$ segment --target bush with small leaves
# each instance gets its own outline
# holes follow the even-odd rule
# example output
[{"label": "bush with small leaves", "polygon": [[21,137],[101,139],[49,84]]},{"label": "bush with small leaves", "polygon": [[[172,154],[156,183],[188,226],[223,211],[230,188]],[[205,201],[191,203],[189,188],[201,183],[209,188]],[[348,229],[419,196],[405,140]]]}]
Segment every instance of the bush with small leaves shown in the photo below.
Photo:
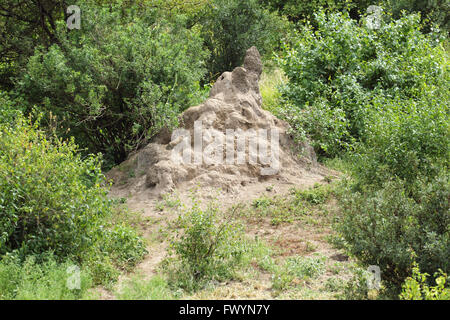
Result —
[{"label": "bush with small leaves", "polygon": [[[277,58],[289,81],[281,89],[285,104],[278,113],[292,125],[294,135],[300,138],[310,137],[319,155],[334,156],[353,145],[355,141],[365,141],[370,124],[370,104],[378,99],[398,99],[406,102],[420,100],[424,96],[433,96],[438,100],[449,101],[444,88],[448,88],[448,64],[446,64],[446,54],[441,44],[445,38],[438,34],[425,34],[421,32],[420,17],[416,15],[404,16],[397,20],[385,21],[384,15],[379,29],[370,29],[363,21],[359,23],[349,17],[347,13],[334,13],[326,14],[322,10],[315,15],[317,29],[308,24],[304,25],[292,44],[287,44],[284,52]],[[395,118],[399,109],[392,108]]]},{"label": "bush with small leaves", "polygon": [[196,200],[192,208],[179,217],[178,224],[180,228],[175,234],[170,247],[169,254],[164,263],[164,268],[169,275],[171,285],[183,288],[188,291],[197,290],[213,279],[217,281],[233,278],[236,270],[243,260],[244,254],[247,250],[246,245],[238,228],[230,217],[226,217],[223,221],[219,220],[217,215],[219,211],[217,207],[210,203],[205,210],[201,209],[200,205]]},{"label": "bush with small leaves", "polygon": [[105,261],[109,259],[113,267],[129,268],[137,263],[146,252],[144,244],[138,233],[125,224],[112,226],[113,202],[107,198],[104,176],[101,172],[101,159],[97,156],[82,157],[73,141],[65,141],[59,138],[49,136],[37,128],[37,124],[33,124],[19,116],[13,124],[0,124],[0,256],[11,252],[24,260],[27,256],[38,255],[51,251],[57,259],[63,260],[69,258],[76,262],[90,264],[94,261]]},{"label": "bush with small leaves", "polygon": [[412,276],[407,278],[404,283],[402,287],[402,291],[400,295],[400,299],[405,300],[450,300],[450,290],[447,284],[448,279],[447,275],[441,270],[435,273],[435,286],[429,286],[427,283],[427,279],[430,275],[426,273],[421,273],[417,263],[414,263]]}]

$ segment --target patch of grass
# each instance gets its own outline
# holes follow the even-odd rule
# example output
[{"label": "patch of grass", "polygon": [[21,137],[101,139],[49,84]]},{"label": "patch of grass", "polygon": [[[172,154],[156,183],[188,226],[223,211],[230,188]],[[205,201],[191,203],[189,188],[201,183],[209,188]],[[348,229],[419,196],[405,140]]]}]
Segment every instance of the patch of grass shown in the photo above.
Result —
[{"label": "patch of grass", "polygon": [[293,285],[294,275],[290,273],[284,268],[279,268],[274,274],[272,277],[272,289],[274,289],[277,295],[280,291],[283,291],[289,288]]},{"label": "patch of grass", "polygon": [[[250,207],[246,206],[240,206],[241,215],[249,219],[264,217],[270,218],[270,225],[277,226],[286,223],[291,223],[295,221],[307,219],[305,221],[310,224],[319,225],[323,223],[323,217],[328,220],[329,211],[326,204],[331,198],[336,186],[335,182],[327,185],[316,185],[312,188],[305,190],[291,189],[290,195],[286,196],[276,196],[272,198],[265,196],[254,200]],[[314,214],[314,217],[307,217]]]},{"label": "patch of grass", "polygon": [[22,263],[16,257],[10,256],[5,256],[0,262],[0,300],[69,300],[90,298],[88,289],[92,287],[93,283],[90,271],[84,268],[78,270],[76,265],[69,260],[63,263],[58,263],[51,253],[40,257],[30,256]]},{"label": "patch of grass", "polygon": [[272,287],[278,295],[280,291],[284,291],[293,287],[310,279],[317,278],[325,272],[325,257],[310,257],[294,256],[287,258],[283,266],[274,267],[275,271],[272,277]]},{"label": "patch of grass", "polygon": [[276,263],[276,262],[271,256],[267,255],[265,256],[264,256],[258,260],[258,266],[263,270],[267,272],[273,273],[277,271],[278,266]]},{"label": "patch of grass", "polygon": [[118,292],[116,292],[116,297],[121,300],[171,300],[179,298],[181,292],[175,292],[171,291],[167,282],[163,277],[159,276],[155,276],[148,280],[143,279],[142,276],[137,275],[126,281],[122,286]]},{"label": "patch of grass", "polygon": [[301,279],[317,278],[325,272],[325,257],[309,257],[295,256],[293,257],[289,257],[286,261],[285,266],[290,274],[292,274],[298,278]]},{"label": "patch of grass", "polygon": [[160,211],[164,211],[165,208],[176,209],[181,207],[182,205],[181,201],[178,194],[176,193],[167,193],[163,195],[162,196],[162,200],[157,203],[156,205],[156,209]]},{"label": "patch of grass", "polygon": [[277,88],[288,81],[286,77],[281,69],[276,68],[269,71],[264,71],[261,76],[259,84],[263,103],[262,106],[263,109],[267,110],[276,115],[278,111],[280,105],[280,101],[281,95]]},{"label": "patch of grass", "polygon": [[340,263],[336,262],[334,264],[329,267],[329,271],[333,274],[335,275],[339,275],[341,272],[343,268],[342,267]]},{"label": "patch of grass", "polygon": [[337,171],[342,173],[346,173],[346,174],[350,173],[352,168],[352,164],[347,155],[343,155],[333,158],[323,158],[322,161],[325,166],[329,168]]},{"label": "patch of grass", "polygon": [[329,187],[329,185],[317,185],[317,183],[314,187],[306,190],[292,190],[293,198],[294,203],[300,204],[306,201],[308,203],[314,205],[322,204],[326,202],[330,197],[332,188]]},{"label": "patch of grass", "polygon": [[253,208],[258,208],[265,209],[269,207],[272,203],[272,201],[270,198],[266,197],[260,197],[262,198],[255,199],[252,204]]},{"label": "patch of grass", "polygon": [[306,252],[313,252],[317,250],[317,245],[316,245],[313,243],[309,241],[306,241],[306,249],[305,247]]},{"label": "patch of grass", "polygon": [[129,209],[125,202],[120,201],[120,202],[116,204],[113,208],[111,218],[111,225],[126,225],[132,227],[136,229],[144,223],[144,219],[141,212],[137,211],[133,211]]}]

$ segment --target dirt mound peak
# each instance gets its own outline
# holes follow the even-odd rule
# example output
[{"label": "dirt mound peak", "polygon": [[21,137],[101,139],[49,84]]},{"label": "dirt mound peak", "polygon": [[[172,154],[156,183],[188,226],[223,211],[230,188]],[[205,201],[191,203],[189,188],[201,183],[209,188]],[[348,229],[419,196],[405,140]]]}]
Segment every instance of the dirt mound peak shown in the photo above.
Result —
[{"label": "dirt mound peak", "polygon": [[126,189],[132,194],[144,192],[148,195],[160,195],[175,189],[198,185],[219,188],[230,192],[236,192],[246,185],[272,179],[289,184],[300,184],[305,175],[322,175],[323,169],[317,164],[313,149],[306,143],[301,145],[295,144],[289,136],[287,124],[261,108],[262,100],[258,84],[262,71],[261,58],[256,46],[247,50],[243,66],[237,67],[231,72],[224,72],[211,88],[209,98],[200,105],[188,108],[180,117],[180,128],[170,132],[162,133],[144,148],[133,154],[123,163],[109,172],[106,176],[113,180],[115,189]]}]

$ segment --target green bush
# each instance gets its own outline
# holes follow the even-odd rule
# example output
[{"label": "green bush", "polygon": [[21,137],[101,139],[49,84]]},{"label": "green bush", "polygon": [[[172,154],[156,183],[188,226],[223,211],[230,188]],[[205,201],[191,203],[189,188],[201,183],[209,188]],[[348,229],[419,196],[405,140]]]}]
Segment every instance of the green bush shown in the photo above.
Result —
[{"label": "green bush", "polygon": [[56,24],[58,43],[48,47],[37,47],[33,56],[29,58],[25,73],[18,83],[18,89],[30,106],[37,105],[48,117],[51,112],[58,122],[58,134],[63,137],[74,136],[78,145],[92,153],[103,152],[106,163],[110,165],[123,161],[129,153],[144,144],[164,127],[171,127],[176,124],[179,113],[197,101],[199,92],[199,81],[204,73],[204,61],[207,55],[202,47],[202,41],[198,32],[186,28],[187,19],[180,15],[166,19],[156,8],[133,6],[124,10],[117,2],[107,6],[96,5],[91,1],[78,1],[82,14],[82,26],[80,30],[68,31],[64,20]]},{"label": "green bush", "polygon": [[178,225],[181,229],[177,232],[172,240],[168,256],[164,263],[166,271],[169,275],[170,284],[184,289],[188,291],[196,290],[213,280],[220,280],[233,278],[236,270],[242,261],[246,250],[237,226],[228,218],[221,222],[217,216],[218,212],[218,208],[214,205],[210,203],[206,210],[201,209],[199,203],[195,202],[192,208],[179,217]]},{"label": "green bush", "polygon": [[344,300],[368,300],[369,296],[368,278],[370,275],[368,271],[357,266],[351,266],[352,276],[351,278],[344,282],[343,287],[343,292],[337,296]]},{"label": "green bush", "polygon": [[261,2],[266,6],[272,11],[277,11],[279,14],[287,16],[291,21],[298,22],[302,20],[309,20],[313,18],[315,13],[319,10],[327,9],[331,11],[336,11],[347,10],[355,6],[352,2],[363,2],[365,1],[341,0],[314,0],[310,1],[298,0],[262,0]]},{"label": "green bush", "polygon": [[14,120],[18,114],[20,114],[21,109],[17,107],[17,105],[16,101],[12,100],[7,92],[3,91],[0,91],[0,124],[8,124],[12,122],[14,122]]},{"label": "green bush", "polygon": [[102,250],[108,254],[115,263],[118,266],[124,269],[130,270],[130,268],[135,266],[143,257],[143,256],[147,251],[144,243],[136,231],[128,226],[124,225],[116,225],[105,232],[105,238]]},{"label": "green bush", "polygon": [[364,141],[369,127],[370,104],[375,100],[384,98],[388,99],[417,100],[428,93],[434,94],[437,89],[448,87],[448,70],[445,51],[439,43],[439,36],[433,34],[425,35],[420,31],[420,19],[418,15],[405,16],[398,20],[383,22],[378,30],[367,28],[363,20],[359,23],[349,18],[348,13],[333,13],[326,15],[323,11],[314,15],[318,25],[316,29],[307,24],[300,30],[294,44],[286,47],[286,51],[279,56],[279,62],[289,80],[287,84],[281,88],[285,106],[279,113],[291,124],[298,136],[308,136],[314,141],[316,149],[321,155],[334,156],[357,140]]},{"label": "green bush", "polygon": [[402,12],[404,11],[408,13],[415,13],[420,12],[423,20],[428,24],[430,29],[434,26],[438,26],[444,30],[448,33],[450,30],[450,3],[445,0],[437,0],[433,1],[423,0],[384,0],[383,3],[396,17],[401,16]]},{"label": "green bush", "polygon": [[367,126],[365,132],[365,141],[357,146],[352,157],[353,173],[359,184],[368,187],[378,188],[387,180],[393,177],[403,180],[409,192],[414,192],[415,185],[422,178],[431,179],[439,175],[442,170],[447,170],[450,157],[450,128],[448,103],[450,99],[448,90],[443,87],[434,91],[418,101],[412,99],[408,100],[376,99],[367,109]]},{"label": "green bush", "polygon": [[348,251],[366,265],[376,265],[380,267],[382,279],[389,294],[397,294],[406,278],[411,275],[411,254],[413,250],[417,255],[417,262],[423,272],[432,273],[440,268],[445,272],[449,271],[450,253],[448,249],[450,245],[450,208],[448,200],[450,196],[448,174],[439,176],[428,182],[421,182],[414,197],[409,196],[403,182],[395,181],[388,181],[379,190],[362,193],[347,190],[347,195],[342,199],[343,207],[343,216],[339,226],[339,230],[345,239]]},{"label": "green bush", "polygon": [[296,22],[304,20],[310,20],[314,18],[314,14],[319,10],[329,10],[329,12],[348,11],[353,19],[358,20],[366,13],[369,6],[376,5],[385,8],[385,10],[391,12],[395,18],[401,17],[403,12],[410,13],[420,13],[422,17],[422,21],[429,24],[429,29],[435,24],[448,32],[450,28],[450,11],[449,2],[445,0],[437,0],[433,1],[425,0],[314,0],[306,2],[303,0],[262,0],[261,2],[272,11],[276,11],[280,14],[285,15],[292,21]]},{"label": "green bush", "polygon": [[76,146],[72,141],[67,142],[57,139],[49,140],[43,132],[39,131],[35,125],[31,125],[25,120],[19,118],[13,126],[1,126],[0,131],[0,147],[2,151],[0,157],[0,229],[0,254],[20,249],[25,254],[37,254],[49,250],[54,250],[57,256],[78,255],[89,249],[97,237],[101,223],[101,218],[108,214],[110,209],[105,190],[100,185],[104,180],[99,168],[100,158],[92,156],[83,160],[76,152]]},{"label": "green bush", "polygon": [[83,298],[87,298],[89,294],[88,290],[92,285],[92,280],[89,272],[85,269],[81,269],[79,273],[79,288],[68,286],[68,281],[73,274],[68,272],[74,265],[70,260],[59,264],[53,255],[47,255],[38,263],[34,256],[30,256],[22,263],[15,256],[4,257],[0,262],[0,300],[10,300],[14,299],[21,300],[70,300]]},{"label": "green bush", "polygon": [[256,46],[263,56],[269,56],[277,47],[282,39],[283,35],[288,33],[289,25],[282,19],[275,14],[269,12],[261,7],[257,0],[213,0],[202,12],[199,21],[202,36],[205,46],[211,54],[207,62],[208,75],[207,76],[207,82],[214,81],[223,72],[232,70],[236,67],[241,66],[245,55],[246,50],[252,46]]},{"label": "green bush", "polygon": [[436,286],[427,286],[427,279],[430,275],[426,273],[421,273],[419,268],[415,262],[414,264],[412,277],[408,277],[402,287],[402,291],[400,295],[400,299],[405,300],[450,300],[450,290],[446,284],[447,280],[447,275],[440,270],[439,272],[435,273],[435,278]]},{"label": "green bush", "polygon": [[142,241],[135,231],[126,226],[111,226],[112,203],[107,197],[107,191],[103,186],[105,181],[100,169],[100,157],[92,156],[83,159],[77,150],[77,146],[71,141],[64,141],[58,138],[51,138],[19,116],[13,125],[0,125],[0,255],[14,251],[23,258],[29,255],[39,255],[50,250],[60,259],[67,257],[79,262],[85,262],[90,260],[111,258],[115,265],[119,267],[134,265],[146,253]]},{"label": "green bush", "polygon": [[[364,263],[380,266],[383,279],[390,294],[397,294],[406,277],[411,276],[411,249],[418,254],[417,262],[421,269],[430,274],[441,268],[445,273],[449,270],[450,220],[448,199],[450,195],[448,180],[449,148],[449,114],[448,67],[443,63],[439,63],[440,57],[436,62],[436,73],[442,73],[433,84],[422,83],[420,89],[409,98],[405,98],[405,89],[397,93],[395,98],[380,95],[365,106],[366,116],[363,142],[357,144],[351,159],[354,184],[346,193],[355,193],[351,196],[344,198],[344,218],[341,222],[341,230],[351,252]],[[415,77],[421,77],[419,71]]]}]

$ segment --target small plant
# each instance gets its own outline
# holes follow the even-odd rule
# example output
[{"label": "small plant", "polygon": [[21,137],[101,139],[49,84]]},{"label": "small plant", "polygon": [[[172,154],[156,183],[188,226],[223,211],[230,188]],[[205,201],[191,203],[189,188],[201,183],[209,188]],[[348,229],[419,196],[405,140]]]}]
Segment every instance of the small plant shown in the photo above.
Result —
[{"label": "small plant", "polygon": [[328,278],[325,284],[325,289],[332,292],[337,292],[341,291],[344,287],[343,281],[341,279],[333,277],[329,278]]},{"label": "small plant", "polygon": [[270,199],[266,197],[262,197],[262,198],[255,199],[252,204],[253,207],[256,208],[268,208],[272,203],[271,199]]},{"label": "small plant", "polygon": [[172,292],[170,289],[166,280],[160,276],[156,276],[148,280],[146,280],[139,276],[135,276],[124,283],[120,290],[117,294],[118,299],[125,300],[171,300],[177,298],[180,292]]},{"label": "small plant", "polygon": [[282,291],[288,289],[294,285],[299,283],[299,280],[307,280],[318,277],[325,272],[325,266],[323,257],[306,257],[296,256],[294,257],[289,257],[283,266],[274,268],[274,274],[272,277],[272,288],[277,291]]},{"label": "small plant", "polygon": [[3,256],[0,262],[0,300],[9,300],[13,299],[24,300],[68,300],[84,298],[88,297],[88,290],[92,285],[92,279],[91,274],[87,268],[80,268],[78,275],[79,277],[79,287],[72,288],[67,285],[69,278],[73,275],[67,271],[76,264],[68,260],[62,263],[57,262],[56,257],[49,253],[38,256],[28,256],[25,261],[21,262],[18,256],[14,254]]},{"label": "small plant", "polygon": [[194,200],[194,206],[188,211],[179,216],[178,223],[180,227],[177,231],[171,243],[168,256],[163,263],[163,269],[169,274],[170,284],[177,286],[189,291],[197,290],[212,280],[217,280],[233,278],[236,269],[242,260],[243,255],[245,251],[239,229],[232,221],[234,211],[231,212],[231,216],[220,222],[217,216],[219,209],[213,204],[209,204],[206,210],[202,210],[199,203]]},{"label": "small plant", "polygon": [[181,207],[181,202],[177,193],[167,193],[162,196],[162,200],[156,203],[156,209],[163,212],[166,207],[169,208],[173,208],[177,209],[177,208]]},{"label": "small plant", "polygon": [[114,260],[116,265],[122,269],[129,270],[137,264],[144,256],[147,252],[145,245],[141,238],[136,231],[124,225],[118,225],[107,231],[107,240],[104,245],[105,245],[104,251],[108,252],[110,257]]},{"label": "small plant", "polygon": [[293,190],[294,199],[294,203],[300,204],[300,203],[305,201],[313,205],[321,204],[325,203],[328,199],[331,193],[330,188],[326,185],[321,185],[319,186],[317,185],[310,189],[304,190]]},{"label": "small plant", "polygon": [[407,278],[403,284],[402,291],[399,297],[403,300],[450,300],[450,290],[446,284],[448,279],[446,274],[441,270],[435,273],[435,280],[436,286],[431,286],[427,285],[427,279],[430,275],[426,273],[421,273],[418,264],[415,262],[413,262],[412,276]]},{"label": "small plant", "polygon": [[298,256],[294,257],[289,257],[286,262],[286,267],[290,273],[294,275],[298,278],[301,279],[316,278],[325,272],[325,265],[323,257],[305,257]]},{"label": "small plant", "polygon": [[307,241],[305,247],[306,251],[308,252],[312,252],[316,251],[317,247],[315,244],[309,241]]},{"label": "small plant", "polygon": [[291,287],[295,278],[295,276],[290,273],[284,268],[280,268],[272,277],[272,287],[276,292],[283,291]]},{"label": "small plant", "polygon": [[339,298],[347,300],[367,300],[369,296],[369,289],[367,283],[368,272],[362,268],[356,267],[352,270],[353,275],[351,279],[347,281],[344,285],[343,293]]},{"label": "small plant", "polygon": [[268,255],[264,255],[258,262],[258,266],[263,270],[269,272],[274,272],[277,270],[277,266],[276,263],[273,258]]}]

